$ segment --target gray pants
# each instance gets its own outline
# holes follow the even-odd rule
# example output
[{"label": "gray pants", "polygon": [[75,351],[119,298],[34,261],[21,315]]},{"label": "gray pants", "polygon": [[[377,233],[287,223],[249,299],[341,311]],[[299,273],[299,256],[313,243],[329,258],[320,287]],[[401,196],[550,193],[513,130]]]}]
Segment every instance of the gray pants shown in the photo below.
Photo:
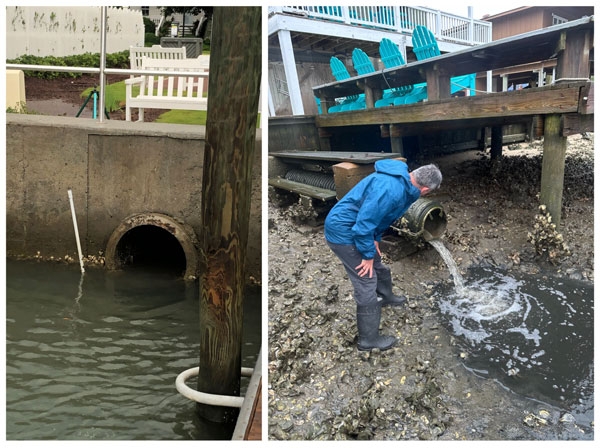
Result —
[{"label": "gray pants", "polygon": [[346,270],[348,276],[354,288],[354,297],[358,306],[368,306],[378,304],[377,289],[378,276],[385,274],[389,277],[390,269],[381,262],[381,256],[376,252],[373,264],[373,275],[371,278],[367,277],[360,277],[355,269],[362,261],[362,256],[354,245],[343,245],[326,242],[334,253],[342,262]]}]

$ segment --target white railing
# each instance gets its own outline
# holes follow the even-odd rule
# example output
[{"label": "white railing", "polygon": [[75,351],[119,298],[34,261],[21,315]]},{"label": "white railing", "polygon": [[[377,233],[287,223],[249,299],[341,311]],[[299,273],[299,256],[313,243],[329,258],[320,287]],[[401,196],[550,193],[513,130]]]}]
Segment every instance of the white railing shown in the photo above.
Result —
[{"label": "white railing", "polygon": [[388,6],[283,6],[281,7],[269,7],[269,13],[285,13],[298,14],[311,18],[380,29],[406,33],[410,33],[418,25],[427,26],[439,40],[471,45],[487,43],[492,40],[492,24],[489,22],[467,18],[424,7]]}]

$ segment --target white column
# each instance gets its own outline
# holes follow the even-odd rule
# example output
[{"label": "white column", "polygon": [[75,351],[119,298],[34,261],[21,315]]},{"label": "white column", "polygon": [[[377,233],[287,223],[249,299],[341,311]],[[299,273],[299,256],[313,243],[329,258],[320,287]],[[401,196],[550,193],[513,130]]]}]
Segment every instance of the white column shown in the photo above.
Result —
[{"label": "white column", "polygon": [[502,91],[507,91],[508,89],[508,75],[502,75]]},{"label": "white column", "polygon": [[282,57],[292,109],[293,115],[304,115],[304,111],[297,72],[290,32],[287,30],[278,30],[278,35]]}]

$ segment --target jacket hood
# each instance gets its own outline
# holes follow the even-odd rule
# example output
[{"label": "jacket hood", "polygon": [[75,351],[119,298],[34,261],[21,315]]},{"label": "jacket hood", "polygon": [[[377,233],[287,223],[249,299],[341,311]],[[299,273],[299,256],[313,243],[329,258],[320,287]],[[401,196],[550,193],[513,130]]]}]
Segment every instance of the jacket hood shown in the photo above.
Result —
[{"label": "jacket hood", "polygon": [[404,177],[409,178],[409,173],[407,164],[403,161],[391,159],[378,160],[374,165],[375,169],[378,173],[382,173],[394,176],[400,176]]}]

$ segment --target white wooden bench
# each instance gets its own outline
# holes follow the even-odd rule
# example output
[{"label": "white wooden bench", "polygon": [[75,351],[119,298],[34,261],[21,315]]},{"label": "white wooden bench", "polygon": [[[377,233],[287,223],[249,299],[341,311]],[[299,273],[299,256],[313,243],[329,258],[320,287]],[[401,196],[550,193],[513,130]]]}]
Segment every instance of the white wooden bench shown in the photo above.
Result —
[{"label": "white wooden bench", "polygon": [[142,68],[142,58],[174,60],[186,59],[186,49],[183,47],[178,48],[170,47],[163,47],[159,45],[154,45],[151,47],[138,47],[130,46],[130,69],[134,70],[138,70]]},{"label": "white wooden bench", "polygon": [[[200,110],[207,110],[207,101],[209,66],[209,55],[202,55],[196,58],[177,60],[154,59],[142,57],[141,70],[189,72],[202,73],[198,75],[185,76],[177,75],[170,76],[149,74],[135,77],[125,80],[126,90],[126,120],[131,122],[131,108],[139,108],[138,121],[144,121],[144,108],[165,109]],[[134,86],[139,87],[139,93],[134,94]]]}]

